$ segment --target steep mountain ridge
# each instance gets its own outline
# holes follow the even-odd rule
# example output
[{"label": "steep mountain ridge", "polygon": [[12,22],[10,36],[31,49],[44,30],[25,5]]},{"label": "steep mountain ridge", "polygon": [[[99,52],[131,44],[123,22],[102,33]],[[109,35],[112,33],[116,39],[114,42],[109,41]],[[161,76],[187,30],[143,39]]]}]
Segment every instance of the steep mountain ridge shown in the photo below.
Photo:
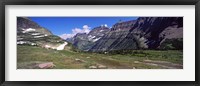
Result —
[{"label": "steep mountain ridge", "polygon": [[68,43],[64,40],[59,37],[54,35],[48,30],[42,27],[30,19],[25,17],[17,17],[17,44],[20,45],[25,45],[40,46],[46,48],[48,48],[60,50],[64,48],[63,46],[64,44],[67,45]]},{"label": "steep mountain ridge", "polygon": [[[136,21],[134,20],[130,20],[132,21],[120,22],[119,22],[114,25],[113,26],[110,31],[105,34],[90,50],[91,51],[105,51],[110,50],[125,49],[129,49],[131,47],[135,47],[134,45],[132,46],[120,46],[123,45],[127,45],[123,43],[122,40],[126,38],[127,40],[126,35],[130,32],[128,31],[132,28]],[[134,41],[130,41],[133,43],[134,43]]]},{"label": "steep mountain ridge", "polygon": [[[184,37],[181,35],[183,32],[182,27],[183,29],[183,17],[139,17],[137,21],[132,29],[131,29],[129,34],[135,33],[139,34],[146,39],[145,41],[148,46],[148,49],[153,49],[157,48],[160,44],[161,41],[166,37],[170,35],[176,34],[180,34],[179,37],[180,38]],[[176,31],[176,32],[175,33],[165,34],[170,31],[167,29],[171,28],[171,30],[172,31]],[[175,38],[174,37],[176,38],[177,37],[175,36],[171,38]],[[179,31],[177,32],[176,29],[177,30]],[[161,35],[162,32],[162,37]],[[174,27],[172,28],[170,27]]]},{"label": "steep mountain ridge", "polygon": [[[140,49],[164,49],[168,46],[172,47],[169,49],[183,49],[181,48],[183,44],[182,42],[183,34],[183,17],[140,17],[133,23],[129,23],[130,21],[115,24],[112,29],[99,40],[90,50],[90,51],[95,52],[108,51],[117,50],[121,50]],[[173,46],[175,44],[168,44],[171,42],[165,43],[166,38],[168,40],[166,41],[171,41],[179,43],[180,46],[179,47]],[[126,28],[131,28],[129,29],[124,29]],[[164,42],[164,46],[163,44]]]},{"label": "steep mountain ridge", "polygon": [[100,27],[96,27],[91,31],[87,34],[85,33],[78,33],[72,38],[72,42],[74,46],[81,50],[88,51],[88,49],[90,49],[95,43],[96,45],[96,42],[104,36],[110,29],[105,26],[98,26]]},{"label": "steep mountain ridge", "polygon": [[51,31],[50,31],[47,29],[43,27],[42,27],[30,19],[26,17],[17,17],[17,31],[24,31],[33,30],[31,31],[35,30],[33,31],[37,32],[48,35],[52,35]]}]

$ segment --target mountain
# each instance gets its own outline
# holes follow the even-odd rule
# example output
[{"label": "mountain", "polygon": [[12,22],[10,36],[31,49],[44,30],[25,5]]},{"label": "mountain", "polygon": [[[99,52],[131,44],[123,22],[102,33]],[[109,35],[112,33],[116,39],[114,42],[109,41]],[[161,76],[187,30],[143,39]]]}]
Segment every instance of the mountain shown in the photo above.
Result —
[{"label": "mountain", "polygon": [[125,37],[128,35],[130,29],[132,28],[136,21],[134,20],[131,21],[121,22],[119,22],[114,25],[113,26],[110,31],[105,34],[90,50],[91,51],[105,51],[110,50],[125,49],[130,49],[132,47],[136,47],[134,43],[136,42],[132,40],[129,40],[131,41],[129,42],[134,44],[131,46],[126,46],[128,47],[124,46],[127,44],[122,42],[124,41],[121,40],[125,39],[129,39]]},{"label": "mountain", "polygon": [[17,31],[22,31],[23,29],[24,33],[26,31],[33,30],[33,31],[48,35],[52,35],[52,33],[48,30],[46,28],[42,27],[33,21],[26,17],[17,17]]},{"label": "mountain", "polygon": [[148,49],[155,49],[159,47],[165,40],[166,39],[179,38],[183,38],[183,17],[141,17],[140,19],[139,17],[136,23],[132,29],[131,29],[129,34],[135,33],[140,34],[140,36],[145,38],[145,42],[144,44],[148,46]]},{"label": "mountain", "polygon": [[107,35],[107,31],[108,33],[110,29],[108,27],[104,26],[98,26],[100,27],[96,27],[91,31],[89,32],[87,37],[89,41],[95,42],[102,38],[106,33]]},{"label": "mountain", "polygon": [[66,46],[63,46],[68,44],[70,43],[68,43],[64,40],[57,36],[52,34],[50,31],[45,28],[42,27],[35,22],[30,19],[26,17],[17,17],[17,44],[20,45],[24,45],[39,46],[41,47],[54,49],[61,50]]},{"label": "mountain", "polygon": [[141,49],[183,49],[183,17],[140,17],[136,20],[123,22],[117,23],[114,25],[113,26],[109,32],[108,32],[92,46],[93,47],[89,49],[89,51],[96,52],[106,51],[121,50]]},{"label": "mountain", "polygon": [[88,51],[95,43],[96,45],[96,42],[104,36],[110,29],[108,27],[104,26],[98,26],[100,27],[96,27],[91,31],[87,34],[85,33],[79,33],[74,36],[71,40],[72,44],[76,47],[81,50]]}]

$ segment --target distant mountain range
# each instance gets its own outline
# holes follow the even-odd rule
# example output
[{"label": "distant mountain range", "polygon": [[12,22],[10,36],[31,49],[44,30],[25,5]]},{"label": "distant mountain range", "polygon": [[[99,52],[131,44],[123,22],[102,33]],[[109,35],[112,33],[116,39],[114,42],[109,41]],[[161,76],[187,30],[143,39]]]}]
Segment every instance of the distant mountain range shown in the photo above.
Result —
[{"label": "distant mountain range", "polygon": [[122,50],[143,49],[173,49],[182,50],[183,48],[183,17],[140,17],[136,20],[127,21],[123,22],[119,22],[117,23],[110,29],[104,26],[100,26],[95,28],[88,34],[85,33],[77,34],[70,40],[74,46],[75,46],[79,49],[85,51],[98,52],[105,51]]},{"label": "distant mountain range", "polygon": [[68,43],[70,42],[75,47],[80,50],[85,51],[96,52],[122,50],[128,50],[149,49],[171,49],[182,50],[183,48],[183,17],[140,17],[136,20],[126,21],[122,22],[118,22],[111,27],[113,28],[107,28],[109,27],[103,25],[98,27],[93,28],[88,34],[84,33],[79,33],[77,34],[72,38],[64,40],[59,37],[54,35],[47,29],[43,27],[42,27],[28,18],[24,17],[17,17],[17,44],[22,44],[37,45],[43,47],[47,47],[47,45],[51,47],[49,48],[53,48],[57,47],[67,41]]}]

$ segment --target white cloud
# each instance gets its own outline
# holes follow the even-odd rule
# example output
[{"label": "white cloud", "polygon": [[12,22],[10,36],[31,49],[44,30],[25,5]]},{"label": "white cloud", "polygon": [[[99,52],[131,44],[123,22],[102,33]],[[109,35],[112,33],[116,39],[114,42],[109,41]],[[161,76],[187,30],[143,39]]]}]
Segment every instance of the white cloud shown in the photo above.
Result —
[{"label": "white cloud", "polygon": [[76,29],[72,29],[72,33],[74,34],[81,33],[85,32],[83,30],[79,28],[74,28]]},{"label": "white cloud", "polygon": [[72,29],[72,33],[70,34],[63,34],[59,36],[63,39],[71,38],[73,37],[78,33],[87,33],[87,34],[91,31],[90,28],[92,28],[87,25],[84,25],[82,28],[84,29],[76,28]]},{"label": "white cloud", "polygon": [[59,36],[63,39],[71,38],[75,35],[73,34],[63,34]]},{"label": "white cloud", "polygon": [[88,34],[90,31],[91,26],[90,28],[88,25],[84,25],[83,28],[83,32]]},{"label": "white cloud", "polygon": [[106,24],[103,25],[102,23],[101,27],[108,27],[108,25]]},{"label": "white cloud", "polygon": [[106,24],[103,26],[108,27],[108,25]]}]

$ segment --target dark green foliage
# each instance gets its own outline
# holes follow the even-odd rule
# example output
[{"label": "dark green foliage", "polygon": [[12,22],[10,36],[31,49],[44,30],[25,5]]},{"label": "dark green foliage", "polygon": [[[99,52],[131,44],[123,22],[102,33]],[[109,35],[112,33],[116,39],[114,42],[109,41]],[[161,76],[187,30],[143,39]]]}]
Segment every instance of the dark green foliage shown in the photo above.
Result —
[{"label": "dark green foliage", "polygon": [[71,45],[71,50],[75,52],[80,52],[82,51],[73,45]]},{"label": "dark green foliage", "polygon": [[160,49],[169,50],[183,50],[183,38],[174,38],[172,39],[167,39],[160,45]]},{"label": "dark green foliage", "polygon": [[99,52],[97,53],[104,54],[114,55],[121,54],[119,55],[124,55],[131,54],[129,55],[135,54],[139,54],[137,55],[141,54],[145,55],[147,54],[142,51],[144,50],[128,50],[122,49],[124,50],[115,50],[109,51]]}]

